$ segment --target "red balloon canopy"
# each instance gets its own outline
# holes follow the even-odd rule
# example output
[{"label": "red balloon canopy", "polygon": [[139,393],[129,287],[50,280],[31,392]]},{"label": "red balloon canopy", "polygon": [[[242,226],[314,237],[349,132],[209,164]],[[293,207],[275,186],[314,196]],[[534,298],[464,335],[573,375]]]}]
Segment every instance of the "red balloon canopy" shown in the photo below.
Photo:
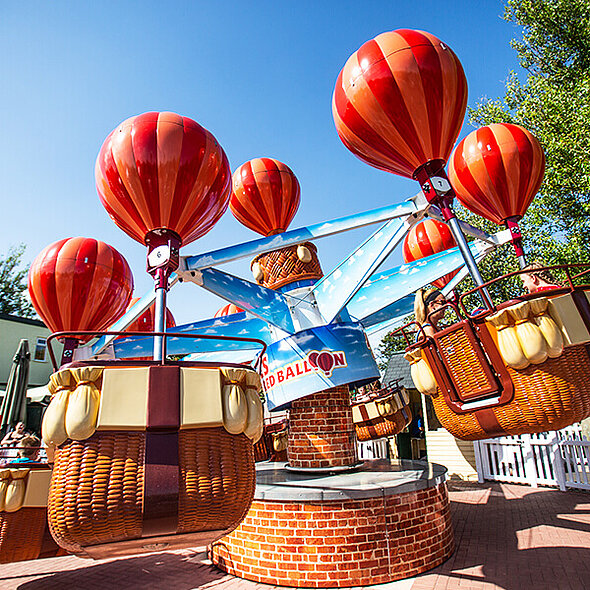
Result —
[{"label": "red balloon canopy", "polygon": [[276,234],[285,231],[294,217],[300,202],[300,185],[295,175],[289,167],[277,160],[270,158],[255,158],[241,165],[233,174],[230,208],[235,217],[245,226],[265,236]]},{"label": "red balloon canopy", "polygon": [[130,300],[133,289],[133,277],[128,264],[121,254],[111,246],[91,238],[78,237],[60,240],[46,247],[34,260],[29,271],[28,281],[30,297],[37,312],[47,326],[54,332],[63,331],[105,330],[124,313]]},{"label": "red balloon canopy", "polygon": [[492,124],[472,132],[457,145],[449,162],[449,179],[461,203],[475,213],[495,223],[500,224],[511,218],[518,219],[522,217],[539,189],[544,175],[545,160],[543,151],[537,139],[526,129],[514,124]]},{"label": "red balloon canopy", "polygon": [[132,238],[143,244],[147,233],[156,229],[166,228],[178,234],[184,244],[188,244],[208,232],[224,213],[228,205],[231,174],[226,154],[212,134],[191,119],[168,112],[150,112],[126,119],[106,139],[97,158],[95,170],[96,184],[100,200],[115,223]]},{"label": "red balloon canopy", "polygon": [[[446,224],[436,220],[430,219],[426,219],[413,227],[404,240],[402,252],[404,262],[409,262],[420,259],[433,254],[438,253],[456,246],[455,240],[450,230]],[[441,290],[458,272],[457,270],[447,274],[432,283]]]},{"label": "red balloon canopy", "polygon": [[234,304],[230,303],[221,308],[215,313],[214,317],[221,317],[238,313],[244,312],[245,311]]},{"label": "red balloon canopy", "polygon": [[338,76],[333,97],[333,114],[338,134],[343,142],[356,156],[373,166],[403,176],[412,177],[417,168],[429,161],[436,160],[447,161],[462,125],[467,101],[467,84],[461,64],[455,54],[439,39],[428,33],[414,30],[402,29],[382,34],[364,44],[351,56]]},{"label": "red balloon canopy", "polygon": [[[150,332],[154,331],[154,304],[152,304],[142,315],[126,328],[126,331],[133,332],[133,331],[144,332]],[[170,310],[166,307],[166,329],[176,326],[175,320]],[[130,303],[127,309],[130,309],[140,298],[133,298]]]}]

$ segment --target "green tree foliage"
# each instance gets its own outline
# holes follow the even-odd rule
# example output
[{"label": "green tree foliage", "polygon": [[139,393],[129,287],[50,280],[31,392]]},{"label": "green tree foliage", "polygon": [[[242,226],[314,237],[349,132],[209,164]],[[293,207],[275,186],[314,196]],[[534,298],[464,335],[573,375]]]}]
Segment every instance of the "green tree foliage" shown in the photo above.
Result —
[{"label": "green tree foliage", "polygon": [[4,256],[0,256],[0,313],[16,315],[22,317],[32,318],[36,316],[35,310],[30,302],[25,295],[27,288],[27,269],[22,267],[22,258],[26,248],[24,244],[17,245],[19,246],[9,248],[8,253]]},{"label": "green tree foliage", "polygon": [[511,42],[526,73],[523,80],[513,71],[507,78],[505,97],[497,99],[483,98],[469,113],[470,121],[476,126],[499,122],[516,123],[528,129],[539,139],[546,155],[546,170],[542,187],[521,224],[528,253],[549,263],[590,262],[590,129],[590,2],[586,0],[508,0],[503,19],[520,26],[522,35]]}]

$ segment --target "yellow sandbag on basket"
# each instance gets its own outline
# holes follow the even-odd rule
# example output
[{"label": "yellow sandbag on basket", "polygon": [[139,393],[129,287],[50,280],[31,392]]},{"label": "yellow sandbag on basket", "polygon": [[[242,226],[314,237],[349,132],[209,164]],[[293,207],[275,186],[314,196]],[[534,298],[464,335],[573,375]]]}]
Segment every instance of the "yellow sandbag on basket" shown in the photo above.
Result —
[{"label": "yellow sandbag on basket", "polygon": [[65,426],[65,419],[69,397],[72,385],[72,377],[69,370],[64,370],[51,375],[48,388],[52,396],[51,401],[44,414],[42,424],[42,437],[44,442],[49,446],[58,446],[67,440],[67,434]]},{"label": "yellow sandbag on basket", "polygon": [[432,395],[436,393],[438,387],[436,381],[428,364],[425,359],[422,358],[422,353],[421,348],[405,353],[404,357],[410,364],[411,377],[417,389],[424,395]]},{"label": "yellow sandbag on basket", "polygon": [[515,369],[524,369],[530,364],[520,344],[511,316],[507,310],[502,310],[488,317],[486,321],[493,325],[497,331],[498,341],[498,349],[506,365]]},{"label": "yellow sandbag on basket", "polygon": [[539,327],[531,316],[529,302],[523,302],[509,308],[508,310],[514,320],[516,333],[523,352],[530,363],[535,364],[539,364],[545,361],[548,357],[547,344],[543,335]]},{"label": "yellow sandbag on basket", "polygon": [[222,393],[224,424],[225,429],[231,434],[239,434],[243,432],[246,426],[248,417],[248,407],[245,394],[240,384],[245,378],[246,371],[241,369],[232,369],[222,368],[221,371],[225,378]]},{"label": "yellow sandbag on basket", "polygon": [[6,489],[4,508],[5,512],[15,512],[21,508],[23,504],[26,490],[25,479],[30,470],[28,469],[10,469],[11,479]]},{"label": "yellow sandbag on basket", "polygon": [[73,378],[77,385],[70,395],[65,418],[65,428],[69,438],[80,441],[88,438],[95,433],[100,401],[100,392],[98,383],[102,376],[103,368],[84,367],[70,370]]},{"label": "yellow sandbag on basket", "polygon": [[562,334],[556,323],[549,314],[548,309],[548,298],[541,298],[529,301],[531,314],[534,316],[535,323],[539,326],[547,345],[547,353],[550,358],[556,358],[560,356],[563,351],[564,344]]}]

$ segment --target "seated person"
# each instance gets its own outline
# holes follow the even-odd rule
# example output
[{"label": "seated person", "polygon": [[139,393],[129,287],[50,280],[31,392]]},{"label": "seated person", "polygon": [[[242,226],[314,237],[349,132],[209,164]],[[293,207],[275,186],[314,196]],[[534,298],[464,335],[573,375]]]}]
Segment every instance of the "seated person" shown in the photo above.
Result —
[{"label": "seated person", "polygon": [[0,443],[1,446],[15,447],[27,434],[25,430],[25,426],[23,422],[18,422],[13,430],[9,430]]},{"label": "seated person", "polygon": [[20,465],[25,466],[28,464],[37,464],[41,463],[36,459],[40,449],[40,439],[33,435],[27,435],[17,444],[17,458],[10,460],[6,463],[6,466],[15,466]]},{"label": "seated person", "polygon": [[428,318],[429,314],[445,305],[447,302],[443,294],[437,289],[432,288],[427,290],[419,289],[416,293],[414,305],[414,309],[416,320],[422,327],[427,336],[433,336],[438,329],[438,323],[443,318],[445,311],[442,309]]},{"label": "seated person", "polygon": [[552,275],[548,270],[538,270],[543,268],[543,264],[534,261],[522,270],[531,271],[520,275],[524,287],[528,292],[529,294],[536,293],[561,287]]}]

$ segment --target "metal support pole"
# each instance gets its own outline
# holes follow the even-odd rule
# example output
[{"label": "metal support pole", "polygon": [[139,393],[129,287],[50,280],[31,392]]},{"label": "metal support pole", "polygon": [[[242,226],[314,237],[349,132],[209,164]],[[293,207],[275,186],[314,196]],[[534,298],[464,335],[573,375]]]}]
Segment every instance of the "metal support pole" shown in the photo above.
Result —
[{"label": "metal support pole", "polygon": [[[446,219],[454,238],[463,257],[467,268],[476,285],[480,287],[485,283],[480,273],[475,260],[464,235],[461,230],[458,219],[453,215]],[[493,302],[486,288],[484,286],[479,292],[485,306],[493,306]]]},{"label": "metal support pole", "polygon": [[[154,316],[154,332],[166,332],[166,315],[167,283],[166,271],[163,267],[156,273],[156,294]],[[166,338],[163,336],[154,336],[154,342],[153,357],[155,361],[161,361],[165,359],[166,353]]]}]

